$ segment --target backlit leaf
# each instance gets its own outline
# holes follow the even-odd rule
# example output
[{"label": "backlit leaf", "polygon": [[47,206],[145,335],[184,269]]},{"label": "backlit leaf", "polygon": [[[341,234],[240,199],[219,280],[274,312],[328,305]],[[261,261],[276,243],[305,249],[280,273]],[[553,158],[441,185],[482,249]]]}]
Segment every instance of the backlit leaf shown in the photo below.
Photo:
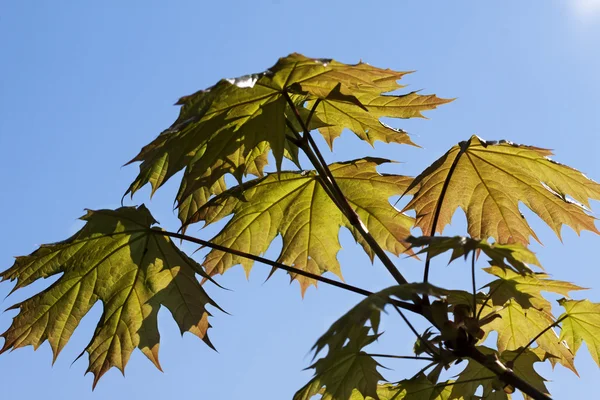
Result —
[{"label": "backlit leaf", "polygon": [[[497,308],[496,312],[500,317],[495,319],[485,326],[485,330],[496,331],[498,335],[497,342],[497,347],[500,352],[507,350],[515,350],[528,345],[531,340],[555,322],[554,318],[546,312],[531,308],[524,309],[515,299],[510,299],[508,302]],[[568,346],[559,338],[554,329],[549,329],[534,341],[540,349],[555,357],[550,358],[551,364],[557,362],[577,373],[574,364],[574,356]],[[494,298],[492,295],[492,303]]]},{"label": "backlit leaf", "polygon": [[[416,224],[427,236],[442,231],[449,222],[458,206],[466,213],[469,236],[478,239],[494,238],[500,244],[513,243],[529,244],[529,236],[537,237],[518,209],[520,202],[533,211],[559,235],[563,224],[568,225],[577,232],[584,230],[600,233],[594,225],[594,218],[587,214],[585,207],[589,207],[588,198],[600,200],[600,185],[576,170],[548,159],[550,151],[534,147],[514,144],[505,141],[495,142],[486,141],[474,135],[468,140],[453,147],[416,178],[407,192],[417,190],[405,210],[415,209],[417,215]],[[434,218],[439,208],[439,218],[434,229]]]},{"label": "backlit leaf", "polygon": [[[458,376],[452,390],[452,399],[459,398],[471,399],[479,387],[483,386],[483,399],[509,399],[510,395],[506,394],[502,388],[504,384],[497,380],[496,376],[484,366],[472,360],[469,360],[467,366]],[[547,394],[549,393],[544,383],[545,379],[538,374],[534,369],[533,365],[537,362],[542,362],[543,360],[536,351],[526,350],[516,359],[517,352],[511,351],[504,351],[499,354],[495,351],[486,347],[480,346],[476,348],[485,355],[492,356],[496,355],[501,362],[506,365],[510,365],[512,370],[517,376],[526,381],[541,392]]]},{"label": "backlit leaf", "polygon": [[212,346],[206,333],[209,327],[207,305],[216,306],[196,279],[195,274],[206,276],[200,265],[180,251],[167,236],[162,235],[160,229],[150,227],[156,222],[144,206],[109,210],[89,211],[82,219],[87,222],[80,231],[65,241],[42,246],[29,256],[18,257],[14,265],[0,274],[3,280],[17,280],[16,290],[43,278],[63,273],[61,277],[47,289],[12,307],[20,311],[2,337],[6,340],[1,352],[30,345],[37,349],[47,339],[56,358],[82,319],[97,301],[103,302],[103,312],[90,343],[85,349],[89,354],[88,372],[94,373],[94,386],[102,375],[113,366],[123,371],[133,350],[137,347],[159,368],[158,358],[159,338],[157,316],[160,306],[168,308],[182,332],[189,331]]},{"label": "backlit leaf", "polygon": [[[283,248],[277,261],[319,275],[329,271],[341,276],[340,268],[336,255],[340,247],[338,236],[340,226],[346,226],[354,233],[351,225],[328,196],[318,181],[318,176],[312,171],[299,172],[285,172],[270,174],[263,178],[249,181],[231,189],[213,198],[195,214],[189,222],[204,221],[209,225],[233,213],[233,217],[211,242],[230,248],[257,255],[265,252],[273,239],[280,234],[283,239]],[[409,184],[411,178],[395,175],[379,174],[375,167],[387,160],[368,158],[344,163],[331,164],[330,168],[340,188],[369,231],[384,249],[397,255],[407,249],[403,239],[408,236],[413,219],[399,212],[388,202],[388,198],[402,192]],[[223,273],[236,264],[242,264],[248,273],[254,263],[247,259],[213,249],[202,263],[206,270],[211,275]],[[315,280],[302,276],[291,275],[299,281],[303,292]],[[354,235],[369,253],[368,245]]]},{"label": "backlit leaf", "polygon": [[596,363],[600,366],[600,304],[591,302],[588,300],[569,300],[563,299],[558,302],[565,309],[565,313],[560,316],[561,321],[561,332],[560,339],[566,341],[574,353],[578,351],[583,341],[585,340],[588,351]]},{"label": "backlit leaf", "polygon": [[[312,101],[321,100],[308,125],[309,130],[323,128],[321,132],[330,143],[345,128],[352,130],[361,138],[371,143],[378,139],[387,142],[412,143],[405,132],[387,126],[379,121],[380,117],[408,118],[421,116],[421,111],[432,109],[449,101],[432,95],[421,95],[414,93],[403,95],[383,94],[403,87],[395,82],[407,73],[377,68],[364,63],[350,65],[327,59],[314,59],[295,53],[281,59],[272,67],[263,72],[232,79],[223,79],[213,86],[182,98],[178,102],[182,107],[178,119],[135,157],[131,162],[141,162],[140,173],[127,191],[132,194],[150,182],[153,192],[175,173],[185,168],[186,172],[177,200],[178,204],[187,204],[194,191],[208,190],[212,195],[211,187],[225,174],[232,174],[238,179],[247,174],[261,176],[268,152],[272,149],[278,171],[284,155],[294,160],[294,152],[285,136],[292,136],[288,124],[300,133],[302,128],[285,97],[287,93],[303,121],[307,121],[310,112],[308,107]],[[189,213],[184,211],[182,221]]]},{"label": "backlit leaf", "polygon": [[321,400],[351,400],[356,391],[363,396],[369,396],[378,400],[377,390],[379,381],[384,379],[377,370],[379,364],[370,356],[361,349],[376,340],[377,336],[367,334],[369,328],[362,328],[355,331],[348,344],[338,349],[331,349],[326,357],[320,359],[310,367],[315,369],[315,377],[294,395],[293,400],[310,400],[314,395],[322,393]]}]

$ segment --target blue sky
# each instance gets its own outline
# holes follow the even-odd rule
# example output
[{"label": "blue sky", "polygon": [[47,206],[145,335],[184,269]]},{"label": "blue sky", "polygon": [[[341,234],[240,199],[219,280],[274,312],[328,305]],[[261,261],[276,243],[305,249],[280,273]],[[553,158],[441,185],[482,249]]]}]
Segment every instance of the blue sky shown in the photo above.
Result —
[{"label": "blue sky", "polygon": [[[3,2],[0,8],[0,146],[1,212],[0,269],[11,266],[14,255],[28,254],[40,244],[64,239],[76,231],[84,208],[117,208],[122,195],[137,173],[137,166],[120,167],[175,119],[178,108],[171,106],[179,97],[214,84],[218,79],[263,70],[291,51],[353,63],[360,59],[380,67],[418,71],[405,79],[411,89],[459,99],[428,114],[429,120],[396,121],[423,149],[378,143],[373,150],[345,132],[329,161],[376,155],[402,161],[392,171],[414,176],[453,145],[475,133],[487,139],[502,139],[556,149],[555,158],[600,180],[600,117],[598,95],[600,91],[600,0],[475,2],[407,1],[224,1],[216,2],[181,1]],[[231,315],[215,312],[210,335],[218,354],[189,333],[182,338],[167,311],[160,314],[162,374],[139,351],[133,354],[124,379],[116,369],[107,373],[93,393],[91,389],[92,375],[83,376],[87,359],[71,363],[88,341],[102,309],[97,305],[84,321],[53,367],[49,346],[22,349],[0,356],[0,398],[95,399],[163,399],[177,396],[218,399],[287,399],[310,378],[308,350],[321,333],[360,297],[321,285],[310,289],[302,301],[297,285],[280,272],[264,284],[269,268],[256,265],[248,282],[239,266],[219,280],[233,292],[210,287],[211,294]],[[545,227],[533,222],[544,245],[532,246],[552,276],[594,288],[585,294],[594,301],[600,301],[596,250],[600,239],[586,232],[579,237],[565,228],[562,243]],[[596,388],[599,370],[583,350],[576,360],[581,380],[562,367],[539,369],[556,399],[589,398]],[[340,259],[347,282],[372,290],[388,287],[392,282],[379,262],[372,265],[346,232],[342,232]],[[171,206],[177,183],[175,178],[150,200],[147,188],[126,204],[146,203],[165,228],[178,228]],[[395,354],[409,354],[415,337],[390,315],[379,348]],[[468,269],[459,263],[446,267],[442,261],[432,269],[435,284],[468,288]],[[395,362],[383,376],[398,380],[419,368],[413,362]],[[419,280],[421,264],[400,258],[397,265],[411,280]],[[34,293],[24,289],[3,301],[2,309]],[[457,213],[449,233],[464,233],[464,217]],[[0,331],[7,329],[14,311],[0,314]],[[0,284],[0,299],[7,296],[12,284]],[[188,232],[208,239],[214,230]],[[277,244],[266,255],[276,256]]]}]

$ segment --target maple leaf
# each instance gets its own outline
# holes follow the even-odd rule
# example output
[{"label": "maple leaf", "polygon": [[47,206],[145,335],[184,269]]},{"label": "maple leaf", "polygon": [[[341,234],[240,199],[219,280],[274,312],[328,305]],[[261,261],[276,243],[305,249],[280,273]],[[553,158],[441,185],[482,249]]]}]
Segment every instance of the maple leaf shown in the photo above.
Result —
[{"label": "maple leaf", "polygon": [[483,269],[487,272],[500,278],[493,281],[486,285],[489,289],[489,293],[492,293],[491,299],[493,304],[498,305],[503,305],[511,299],[515,301],[524,309],[532,307],[546,312],[551,315],[551,303],[541,295],[541,291],[556,293],[568,296],[570,291],[585,290],[585,288],[563,281],[549,279],[547,274],[539,273],[522,275],[506,269],[494,266]]},{"label": "maple leaf", "polygon": [[[535,341],[540,349],[551,355],[549,359],[552,364],[559,363],[577,374],[574,364],[574,355],[567,345],[560,340],[554,329],[546,329],[555,323],[555,319],[546,312],[533,308],[523,308],[516,299],[512,299],[493,310],[500,318],[494,319],[485,326],[488,331],[496,331],[498,335],[497,342],[497,347],[500,352],[507,350],[516,350],[522,347],[528,346],[531,340],[537,337]],[[494,303],[494,295],[492,295],[492,304],[498,307],[499,303]],[[545,331],[540,337],[536,336]],[[504,299],[501,295],[499,299]]]},{"label": "maple leaf", "polygon": [[489,243],[485,240],[481,240],[460,236],[448,237],[438,236],[434,237],[428,236],[416,237],[410,236],[405,240],[411,244],[411,248],[427,246],[416,254],[426,253],[432,258],[452,249],[451,262],[462,256],[466,259],[470,252],[475,251],[481,251],[489,257],[492,264],[507,270],[513,269],[521,273],[530,272],[529,264],[541,266],[535,254],[522,245],[516,244],[506,245],[508,244]]},{"label": "maple leaf", "polygon": [[519,202],[523,203],[549,225],[559,237],[562,225],[568,225],[578,233],[583,230],[600,233],[594,225],[594,218],[587,214],[588,198],[600,200],[600,185],[576,170],[548,159],[551,151],[530,146],[518,145],[505,141],[496,142],[486,141],[474,135],[468,140],[455,146],[421,173],[412,183],[407,192],[417,191],[403,211],[414,209],[417,215],[416,224],[425,234],[441,233],[459,206],[466,213],[469,236],[478,239],[494,238],[500,244],[513,243],[529,244],[529,236],[537,237],[519,210]]},{"label": "maple leaf", "polygon": [[188,330],[212,347],[207,335],[209,327],[207,305],[218,307],[209,297],[197,280],[195,274],[207,277],[200,265],[180,251],[167,236],[162,235],[160,229],[151,227],[156,222],[145,206],[107,210],[89,211],[82,219],[87,222],[80,231],[65,241],[43,246],[28,256],[18,257],[14,265],[0,274],[1,280],[17,280],[14,291],[43,278],[62,273],[61,277],[47,289],[12,307],[20,312],[3,336],[5,341],[1,352],[29,345],[38,347],[47,339],[56,358],[82,319],[97,301],[102,301],[104,311],[86,350],[90,354],[88,371],[94,374],[94,387],[103,374],[114,366],[123,372],[133,350],[137,347],[160,369],[158,358],[159,338],[157,315],[161,305],[169,308],[182,333]]},{"label": "maple leaf", "polygon": [[[142,162],[139,174],[126,192],[133,194],[147,183],[151,183],[153,192],[175,173],[185,168],[186,172],[177,200],[179,204],[186,203],[192,191],[203,190],[216,195],[211,189],[217,180],[229,172],[239,179],[246,174],[261,176],[268,152],[272,149],[278,171],[285,155],[295,161],[295,151],[286,138],[291,125],[297,133],[304,130],[297,117],[302,120],[307,129],[323,128],[340,133],[345,128],[349,128],[361,138],[372,143],[376,140],[401,143],[411,143],[406,133],[381,123],[379,117],[411,118],[421,116],[420,112],[432,109],[449,101],[432,95],[423,96],[415,93],[404,95],[382,95],[402,87],[395,82],[407,73],[377,68],[364,63],[354,65],[344,64],[333,60],[308,58],[299,54],[292,54],[281,59],[272,67],[261,73],[220,81],[212,87],[181,98],[177,104],[182,105],[180,115],[172,125],[129,162]],[[306,103],[317,100],[321,102],[313,114],[305,107]],[[332,134],[322,131],[328,141],[332,141]],[[184,211],[182,217],[184,221],[188,213]]]},{"label": "maple leaf", "polygon": [[[233,213],[233,217],[211,242],[233,249],[257,255],[265,252],[273,239],[280,233],[283,239],[283,247],[278,262],[319,275],[328,270],[341,277],[340,267],[336,255],[340,248],[338,233],[341,226],[348,227],[367,252],[372,256],[370,248],[355,231],[318,182],[319,176],[312,171],[275,173],[243,183],[211,199],[188,222],[206,221],[207,226]],[[384,249],[397,255],[406,250],[406,245],[402,240],[407,236],[414,220],[398,211],[389,203],[388,198],[401,193],[409,184],[410,178],[397,175],[379,174],[375,167],[388,161],[382,159],[366,158],[347,162],[330,165],[330,169],[342,191],[369,231]],[[213,249],[204,260],[203,265],[209,275],[220,274],[239,263],[249,272],[253,264],[251,260]],[[308,286],[315,283],[313,279],[292,274],[292,278],[299,281],[303,294]]]},{"label": "maple leaf", "polygon": [[[483,387],[483,399],[507,399],[511,396],[503,391],[503,384],[484,366],[470,359],[467,365],[463,371],[459,374],[452,389],[451,399],[460,398],[471,399],[475,394],[479,386]],[[547,394],[549,393],[544,383],[545,379],[538,374],[534,369],[533,364],[544,361],[543,357],[539,357],[539,352],[527,349],[520,354],[514,351],[504,351],[499,353],[489,348],[482,346],[478,346],[477,349],[484,354],[491,357],[496,357],[506,365],[510,365],[514,373],[519,377],[527,382],[541,392]]]},{"label": "maple leaf", "polygon": [[370,396],[378,400],[377,393],[377,383],[384,378],[377,370],[379,364],[368,354],[361,350],[378,339],[378,335],[368,335],[369,328],[361,328],[354,331],[347,344],[341,348],[331,349],[327,355],[316,362],[310,367],[315,369],[315,377],[294,395],[293,400],[308,400],[316,394],[322,394],[321,400],[350,400],[355,390],[364,396]]},{"label": "maple leaf", "polygon": [[[396,384],[380,384],[377,388],[377,394],[380,400],[451,400],[451,388],[454,383],[450,381],[443,384],[436,384],[432,382],[423,374],[419,374],[415,378],[403,380]],[[373,400],[373,397],[364,397],[356,391],[351,398],[351,400]]]},{"label": "maple leaf", "polygon": [[583,341],[586,341],[587,349],[594,360],[600,367],[600,304],[591,302],[588,300],[570,300],[562,299],[558,302],[566,311],[557,319],[562,322],[560,339],[566,341],[574,354],[578,351]]}]

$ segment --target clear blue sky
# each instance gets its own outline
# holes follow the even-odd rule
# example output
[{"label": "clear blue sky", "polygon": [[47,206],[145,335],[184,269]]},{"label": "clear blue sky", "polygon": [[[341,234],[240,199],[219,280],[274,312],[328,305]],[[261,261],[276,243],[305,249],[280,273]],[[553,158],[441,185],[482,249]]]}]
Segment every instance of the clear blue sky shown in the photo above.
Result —
[{"label": "clear blue sky", "polygon": [[[314,57],[327,57],[350,63],[362,60],[381,67],[419,71],[406,79],[411,88],[458,100],[426,115],[431,119],[402,121],[395,124],[409,131],[424,149],[378,144],[374,150],[344,133],[331,161],[374,154],[402,161],[393,171],[413,176],[455,143],[475,133],[487,139],[504,139],[556,149],[556,158],[600,180],[600,76],[600,0],[474,2],[460,1],[220,1],[115,1],[90,2],[66,1],[2,2],[0,9],[0,166],[1,194],[0,270],[10,266],[15,255],[29,254],[39,244],[62,240],[76,231],[84,208],[117,207],[124,191],[137,173],[137,166],[120,167],[176,118],[178,110],[171,105],[180,97],[213,84],[219,79],[266,69],[279,57],[295,51]],[[303,301],[296,286],[282,272],[263,284],[269,268],[257,264],[248,283],[238,266],[219,281],[234,292],[210,288],[212,295],[231,315],[215,312],[210,333],[219,354],[188,333],[181,338],[167,311],[160,314],[162,374],[136,350],[123,378],[116,369],[107,373],[93,393],[91,389],[92,375],[83,376],[87,359],[71,363],[87,343],[102,309],[97,305],[84,321],[53,367],[47,343],[35,352],[30,347],[0,356],[0,399],[164,399],[178,396],[203,399],[287,399],[310,378],[308,350],[321,333],[360,297],[324,286],[310,289]],[[556,277],[595,288],[586,293],[593,301],[600,301],[600,285],[597,250],[600,239],[586,232],[581,238],[565,228],[562,245],[547,227],[534,223],[545,246],[533,246],[548,271]],[[600,371],[583,349],[576,362],[581,380],[563,368],[539,368],[556,399],[594,398]],[[344,231],[340,256],[347,282],[375,291],[392,283],[378,262],[373,267]],[[136,195],[130,204],[146,203],[164,227],[177,229],[171,206],[177,182],[172,181],[150,201],[147,189]],[[380,349],[397,354],[409,354],[415,338],[390,315]],[[466,266],[439,264],[433,269],[434,283],[457,287],[468,285]],[[390,380],[413,374],[417,365],[409,362],[383,363],[395,369],[383,373]],[[400,270],[415,281],[419,278],[421,264],[399,258]],[[3,301],[2,309],[34,293],[25,289]],[[0,330],[6,330],[15,311],[0,314]],[[458,214],[449,233],[462,233],[464,217]],[[7,296],[12,284],[0,284],[0,298]],[[190,229],[205,239],[212,233]]]}]

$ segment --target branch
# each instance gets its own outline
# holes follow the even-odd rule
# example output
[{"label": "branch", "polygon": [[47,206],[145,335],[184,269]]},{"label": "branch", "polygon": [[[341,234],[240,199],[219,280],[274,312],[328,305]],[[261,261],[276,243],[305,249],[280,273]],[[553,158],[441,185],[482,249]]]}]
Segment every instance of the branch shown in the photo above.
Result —
[{"label": "branch", "polygon": [[458,356],[462,357],[466,356],[474,360],[496,374],[500,380],[507,384],[511,385],[529,396],[535,400],[552,400],[550,396],[540,391],[514,373],[512,369],[508,368],[504,365],[494,356],[487,356],[472,346],[465,348]]},{"label": "branch", "polygon": [[[373,294],[373,292],[363,289],[302,270],[274,261],[258,256],[209,242],[204,240],[178,233],[161,230],[157,228],[150,228],[151,231],[159,235],[167,236],[194,243],[203,246],[235,255],[246,258],[283,270],[317,280],[324,283],[349,291],[366,296]],[[415,313],[421,314],[422,310],[420,306],[399,300],[395,300],[393,304],[398,307],[402,308]]]}]

